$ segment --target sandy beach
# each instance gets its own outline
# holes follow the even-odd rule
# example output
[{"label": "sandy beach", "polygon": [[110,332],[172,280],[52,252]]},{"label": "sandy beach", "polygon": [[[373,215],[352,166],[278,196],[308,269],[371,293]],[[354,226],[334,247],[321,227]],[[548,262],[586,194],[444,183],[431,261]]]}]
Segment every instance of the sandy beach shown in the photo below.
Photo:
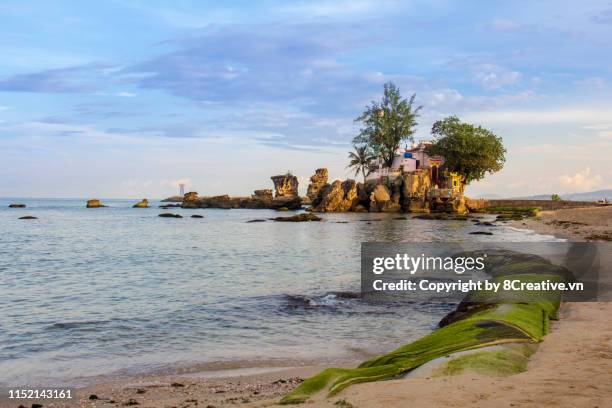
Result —
[{"label": "sandy beach", "polygon": [[[609,323],[609,317],[612,313],[612,303],[566,303],[562,305],[559,320],[552,323],[551,331],[530,359],[527,371],[507,377],[483,376],[469,371],[453,376],[434,376],[430,370],[418,370],[406,378],[351,386],[332,398],[321,398],[307,403],[308,407],[405,407],[408,403],[412,407],[538,407],[554,405],[558,407],[608,407],[612,389],[612,327]],[[276,405],[282,396],[300,384],[302,380],[322,370],[323,366],[281,367],[267,369],[222,370],[210,372],[165,376],[147,376],[100,384],[76,390],[76,398],[68,402],[37,401],[45,406],[117,407],[137,405],[151,407],[204,407],[208,408],[230,406],[263,407]],[[612,235],[612,207],[544,211],[540,217],[510,224],[517,228],[527,228],[543,234],[549,234],[577,241],[591,240]],[[29,406],[33,401],[15,403],[9,400],[2,400],[0,406]],[[346,362],[347,368],[359,362]]]}]

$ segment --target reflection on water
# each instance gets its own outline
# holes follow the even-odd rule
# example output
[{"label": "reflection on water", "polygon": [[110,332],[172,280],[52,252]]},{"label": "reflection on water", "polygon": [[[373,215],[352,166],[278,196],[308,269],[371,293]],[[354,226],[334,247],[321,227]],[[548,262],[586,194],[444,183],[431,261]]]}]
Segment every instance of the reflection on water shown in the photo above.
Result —
[{"label": "reflection on water", "polygon": [[[414,304],[372,305],[358,299],[360,242],[461,241],[502,241],[551,240],[547,237],[502,226],[492,229],[494,237],[467,234],[482,228],[465,221],[398,220],[394,214],[324,214],[325,223],[245,223],[249,219],[277,216],[269,210],[169,210],[184,215],[182,219],[156,217],[161,212],[154,201],[151,209],[131,209],[131,201],[109,200],[110,208],[85,209],[83,200],[19,200],[28,204],[27,209],[8,209],[9,200],[0,200],[0,385],[51,385],[86,380],[102,375],[123,375],[207,364],[236,364],[277,359],[332,361],[386,351],[430,331],[452,305],[420,305]],[[36,215],[38,220],[18,220],[20,215]],[[194,213],[205,215],[202,220],[188,217]]]}]

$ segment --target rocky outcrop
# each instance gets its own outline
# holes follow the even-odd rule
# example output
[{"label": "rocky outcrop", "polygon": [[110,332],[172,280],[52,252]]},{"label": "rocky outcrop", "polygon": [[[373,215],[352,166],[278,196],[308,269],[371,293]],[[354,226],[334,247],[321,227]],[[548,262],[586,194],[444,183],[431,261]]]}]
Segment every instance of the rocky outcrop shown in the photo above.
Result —
[{"label": "rocky outcrop", "polygon": [[353,180],[349,179],[343,182],[339,180],[334,181],[331,185],[327,185],[320,190],[320,201],[317,206],[313,207],[313,210],[319,212],[340,212],[353,211],[359,203],[359,196],[357,183]]},{"label": "rocky outcrop", "polygon": [[24,204],[13,203],[9,205],[9,208],[26,208],[26,205]]},{"label": "rocky outcrop", "polygon": [[141,201],[133,205],[133,208],[147,208],[149,207],[149,203],[147,199],[146,198]]},{"label": "rocky outcrop", "polygon": [[369,212],[398,212],[401,210],[401,206],[399,204],[399,198],[396,194],[391,192],[387,186],[383,184],[377,184],[370,195],[370,199]]},{"label": "rocky outcrop", "polygon": [[297,177],[288,173],[289,174],[284,175],[272,176],[271,178],[274,184],[276,198],[293,198],[298,197],[298,182]]},{"label": "rocky outcrop", "polygon": [[324,187],[328,185],[328,170],[325,168],[320,168],[315,171],[315,173],[310,179],[310,183],[307,190],[307,196],[310,200],[313,206],[317,206],[320,202],[320,192]]},{"label": "rocky outcrop", "polygon": [[182,202],[183,198],[182,196],[178,195],[176,196],[172,196],[165,199],[161,200],[161,202],[169,202],[178,203]]},{"label": "rocky outcrop", "polygon": [[90,199],[92,200],[88,200],[86,206],[88,208],[97,208],[106,207],[106,205],[103,205],[101,201],[98,199]]},{"label": "rocky outcrop", "polygon": [[273,190],[271,189],[258,189],[260,190],[255,190],[253,196],[252,194],[252,198],[257,199],[273,199]]},{"label": "rocky outcrop", "polygon": [[250,197],[231,197],[228,195],[224,195],[208,197],[200,197],[194,192],[186,194],[181,207],[190,209],[201,208],[236,209],[242,208],[245,209],[273,209],[277,210],[281,208],[285,208],[289,210],[301,209],[301,201],[299,197],[287,197],[271,198],[271,190],[267,190],[270,194],[264,193],[257,194],[258,189],[255,194]]},{"label": "rocky outcrop", "polygon": [[183,203],[192,203],[198,200],[198,193],[196,192],[189,192],[185,194],[182,200]]}]

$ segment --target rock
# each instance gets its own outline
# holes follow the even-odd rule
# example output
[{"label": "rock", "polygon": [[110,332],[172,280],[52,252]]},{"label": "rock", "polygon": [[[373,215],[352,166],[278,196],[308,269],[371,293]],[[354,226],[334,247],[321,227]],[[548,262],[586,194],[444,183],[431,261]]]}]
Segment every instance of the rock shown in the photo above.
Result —
[{"label": "rock", "polygon": [[196,192],[189,192],[185,194],[182,200],[182,202],[183,204],[188,203],[192,203],[197,201],[198,199],[198,193]]},{"label": "rock", "polygon": [[334,181],[331,185],[326,185],[320,192],[320,204],[314,208],[315,211],[322,212],[344,212],[353,210],[359,203],[357,184],[354,180],[349,179],[342,182],[339,180]]},{"label": "rock", "polygon": [[179,203],[183,201],[183,197],[179,195],[175,196],[172,196],[165,199],[161,200],[161,202],[170,202]]},{"label": "rock", "polygon": [[38,219],[37,217],[33,216],[23,216],[18,219],[26,220],[29,220]]},{"label": "rock", "polygon": [[246,223],[251,223],[266,222],[266,220],[264,219],[254,219],[252,220],[246,221]]},{"label": "rock", "polygon": [[480,226],[494,226],[496,225],[491,222],[485,221],[486,222],[475,221],[477,222],[473,225]]},{"label": "rock", "polygon": [[475,235],[493,235],[493,233],[486,231],[474,231],[476,232],[471,232],[468,234]]},{"label": "rock", "polygon": [[98,396],[94,394],[92,394],[87,398],[90,400],[98,400]]},{"label": "rock", "polygon": [[288,211],[290,210],[286,207],[281,207],[276,210],[278,211]]},{"label": "rock", "polygon": [[307,190],[307,197],[310,199],[313,206],[317,206],[320,201],[319,197],[319,193],[323,187],[325,187],[328,183],[328,170],[325,168],[320,168],[315,171],[315,173],[310,179],[310,183]]},{"label": "rock", "polygon": [[90,199],[92,200],[88,200],[86,206],[88,208],[97,208],[106,207],[106,205],[103,205],[99,199]]},{"label": "rock", "polygon": [[158,215],[160,216],[158,217],[171,218],[183,218],[180,214],[168,213],[163,213]]},{"label": "rock", "polygon": [[401,209],[400,204],[392,200],[390,192],[386,185],[381,184],[377,184],[374,189],[370,195],[370,201],[369,212],[399,212]]},{"label": "rock", "polygon": [[271,178],[274,184],[275,192],[275,197],[293,198],[298,197],[298,182],[297,177],[289,173],[285,175],[272,176]]},{"label": "rock", "polygon": [[255,190],[253,196],[252,194],[252,198],[265,199],[273,200],[273,190],[271,189],[258,189],[260,190]]},{"label": "rock", "polygon": [[26,208],[26,205],[24,204],[13,203],[9,205],[9,208]]},{"label": "rock", "polygon": [[147,199],[146,198],[141,201],[133,205],[133,208],[147,208],[149,207],[149,203]]},{"label": "rock", "polygon": [[204,218],[204,216],[197,214],[193,214],[195,215],[191,215],[191,218]]},{"label": "rock", "polygon": [[280,217],[272,218],[272,220],[279,222],[301,222],[318,221],[322,221],[322,218],[319,217],[311,213],[301,213],[303,214],[298,214],[293,216],[287,217]]},{"label": "rock", "polygon": [[167,204],[163,205],[161,205],[158,207],[164,209],[173,208],[180,208],[181,206],[181,204]]},{"label": "rock", "polygon": [[364,206],[361,204],[359,204],[355,207],[354,212],[368,212],[368,209]]}]

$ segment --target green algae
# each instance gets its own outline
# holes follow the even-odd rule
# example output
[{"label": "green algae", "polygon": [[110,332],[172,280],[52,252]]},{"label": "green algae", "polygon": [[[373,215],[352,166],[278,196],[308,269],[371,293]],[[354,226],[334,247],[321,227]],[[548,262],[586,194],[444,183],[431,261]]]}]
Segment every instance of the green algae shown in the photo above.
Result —
[{"label": "green algae", "polygon": [[502,348],[491,350],[486,350],[459,356],[442,364],[434,370],[433,376],[455,375],[460,374],[466,371],[472,371],[482,375],[503,376],[507,376],[526,371],[529,359],[535,350],[534,348],[527,345],[516,345],[512,344]]}]

